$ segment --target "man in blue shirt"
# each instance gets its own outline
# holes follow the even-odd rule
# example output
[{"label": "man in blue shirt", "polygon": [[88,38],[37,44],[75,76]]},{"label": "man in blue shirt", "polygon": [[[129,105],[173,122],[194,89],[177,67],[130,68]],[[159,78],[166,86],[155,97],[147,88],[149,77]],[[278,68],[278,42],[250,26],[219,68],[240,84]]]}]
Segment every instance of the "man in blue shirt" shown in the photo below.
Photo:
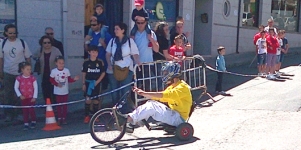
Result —
[{"label": "man in blue shirt", "polygon": [[[154,32],[152,30],[151,33],[151,37],[148,37],[148,35],[146,31],[146,26],[147,20],[146,22],[145,18],[140,18],[135,22],[138,28],[138,31],[136,32],[134,40],[137,45],[139,52],[140,62],[142,63],[153,62],[153,51],[157,53],[159,52],[159,45],[157,41],[157,38]],[[151,73],[150,70],[154,70],[154,65],[150,66],[151,69],[148,68],[150,67],[145,65],[143,69],[143,74],[141,70],[137,72],[137,78],[145,78],[150,77]],[[150,81],[145,81],[145,90],[150,90],[152,89],[149,89]]]}]

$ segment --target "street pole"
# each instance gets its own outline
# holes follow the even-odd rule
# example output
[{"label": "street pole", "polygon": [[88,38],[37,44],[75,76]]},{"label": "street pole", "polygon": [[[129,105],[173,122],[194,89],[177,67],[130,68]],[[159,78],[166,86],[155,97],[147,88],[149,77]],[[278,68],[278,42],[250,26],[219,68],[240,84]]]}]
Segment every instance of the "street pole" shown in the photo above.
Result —
[{"label": "street pole", "polygon": [[243,0],[239,0],[238,9],[238,16],[237,27],[237,31],[236,46],[236,53],[239,54],[239,49],[238,51],[239,47],[239,37],[240,33],[239,35],[240,29],[241,15],[241,1]]}]

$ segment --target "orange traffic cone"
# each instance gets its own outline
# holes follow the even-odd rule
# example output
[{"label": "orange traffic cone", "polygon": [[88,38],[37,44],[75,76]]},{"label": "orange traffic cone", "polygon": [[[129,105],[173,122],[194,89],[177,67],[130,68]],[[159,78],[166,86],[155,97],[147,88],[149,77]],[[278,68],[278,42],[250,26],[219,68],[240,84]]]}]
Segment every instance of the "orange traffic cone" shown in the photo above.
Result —
[{"label": "orange traffic cone", "polygon": [[[54,112],[53,111],[52,106],[47,106],[46,109],[46,120],[45,127],[42,129],[46,131],[55,130],[61,129],[61,127],[57,125],[55,118]],[[48,105],[52,104],[51,103],[49,98],[47,98],[46,104]]]}]

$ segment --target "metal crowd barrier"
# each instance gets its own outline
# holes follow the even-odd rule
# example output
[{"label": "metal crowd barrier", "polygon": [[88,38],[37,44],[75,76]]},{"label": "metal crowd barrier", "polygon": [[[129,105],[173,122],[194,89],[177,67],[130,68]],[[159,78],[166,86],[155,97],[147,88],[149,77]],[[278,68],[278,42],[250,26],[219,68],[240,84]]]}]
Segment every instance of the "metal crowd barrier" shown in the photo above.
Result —
[{"label": "metal crowd barrier", "polygon": [[[151,62],[147,63],[143,63],[141,66],[135,65],[134,70],[134,78],[136,82],[134,84],[135,87],[138,87],[146,91],[151,91],[155,92],[162,91],[166,88],[166,84],[162,83],[161,76],[161,67],[164,63],[169,61],[161,60],[159,61]],[[204,59],[199,55],[195,55],[191,57],[186,57],[186,59],[181,62],[182,80],[186,81],[190,86],[192,91],[200,89],[206,89],[206,67]],[[139,102],[147,100],[145,97],[140,96],[135,93],[135,104],[137,107]]]}]

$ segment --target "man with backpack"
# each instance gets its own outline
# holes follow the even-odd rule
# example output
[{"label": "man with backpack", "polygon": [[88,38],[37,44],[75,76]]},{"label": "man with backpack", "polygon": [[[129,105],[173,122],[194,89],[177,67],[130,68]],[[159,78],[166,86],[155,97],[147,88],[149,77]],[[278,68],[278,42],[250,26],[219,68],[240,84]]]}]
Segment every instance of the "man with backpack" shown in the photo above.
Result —
[{"label": "man with backpack", "polygon": [[[3,35],[7,38],[0,43],[0,77],[3,81],[4,91],[4,99],[2,103],[5,105],[16,105],[18,104],[18,100],[16,95],[14,91],[14,85],[16,77],[20,74],[18,71],[19,67],[19,63],[24,62],[26,61],[30,63],[32,53],[31,52],[28,47],[27,43],[21,39],[17,38],[17,30],[16,26],[12,24],[9,24],[4,27],[4,31]],[[4,110],[4,114],[7,118],[6,121],[14,121],[18,115],[16,109],[9,108]]]}]

